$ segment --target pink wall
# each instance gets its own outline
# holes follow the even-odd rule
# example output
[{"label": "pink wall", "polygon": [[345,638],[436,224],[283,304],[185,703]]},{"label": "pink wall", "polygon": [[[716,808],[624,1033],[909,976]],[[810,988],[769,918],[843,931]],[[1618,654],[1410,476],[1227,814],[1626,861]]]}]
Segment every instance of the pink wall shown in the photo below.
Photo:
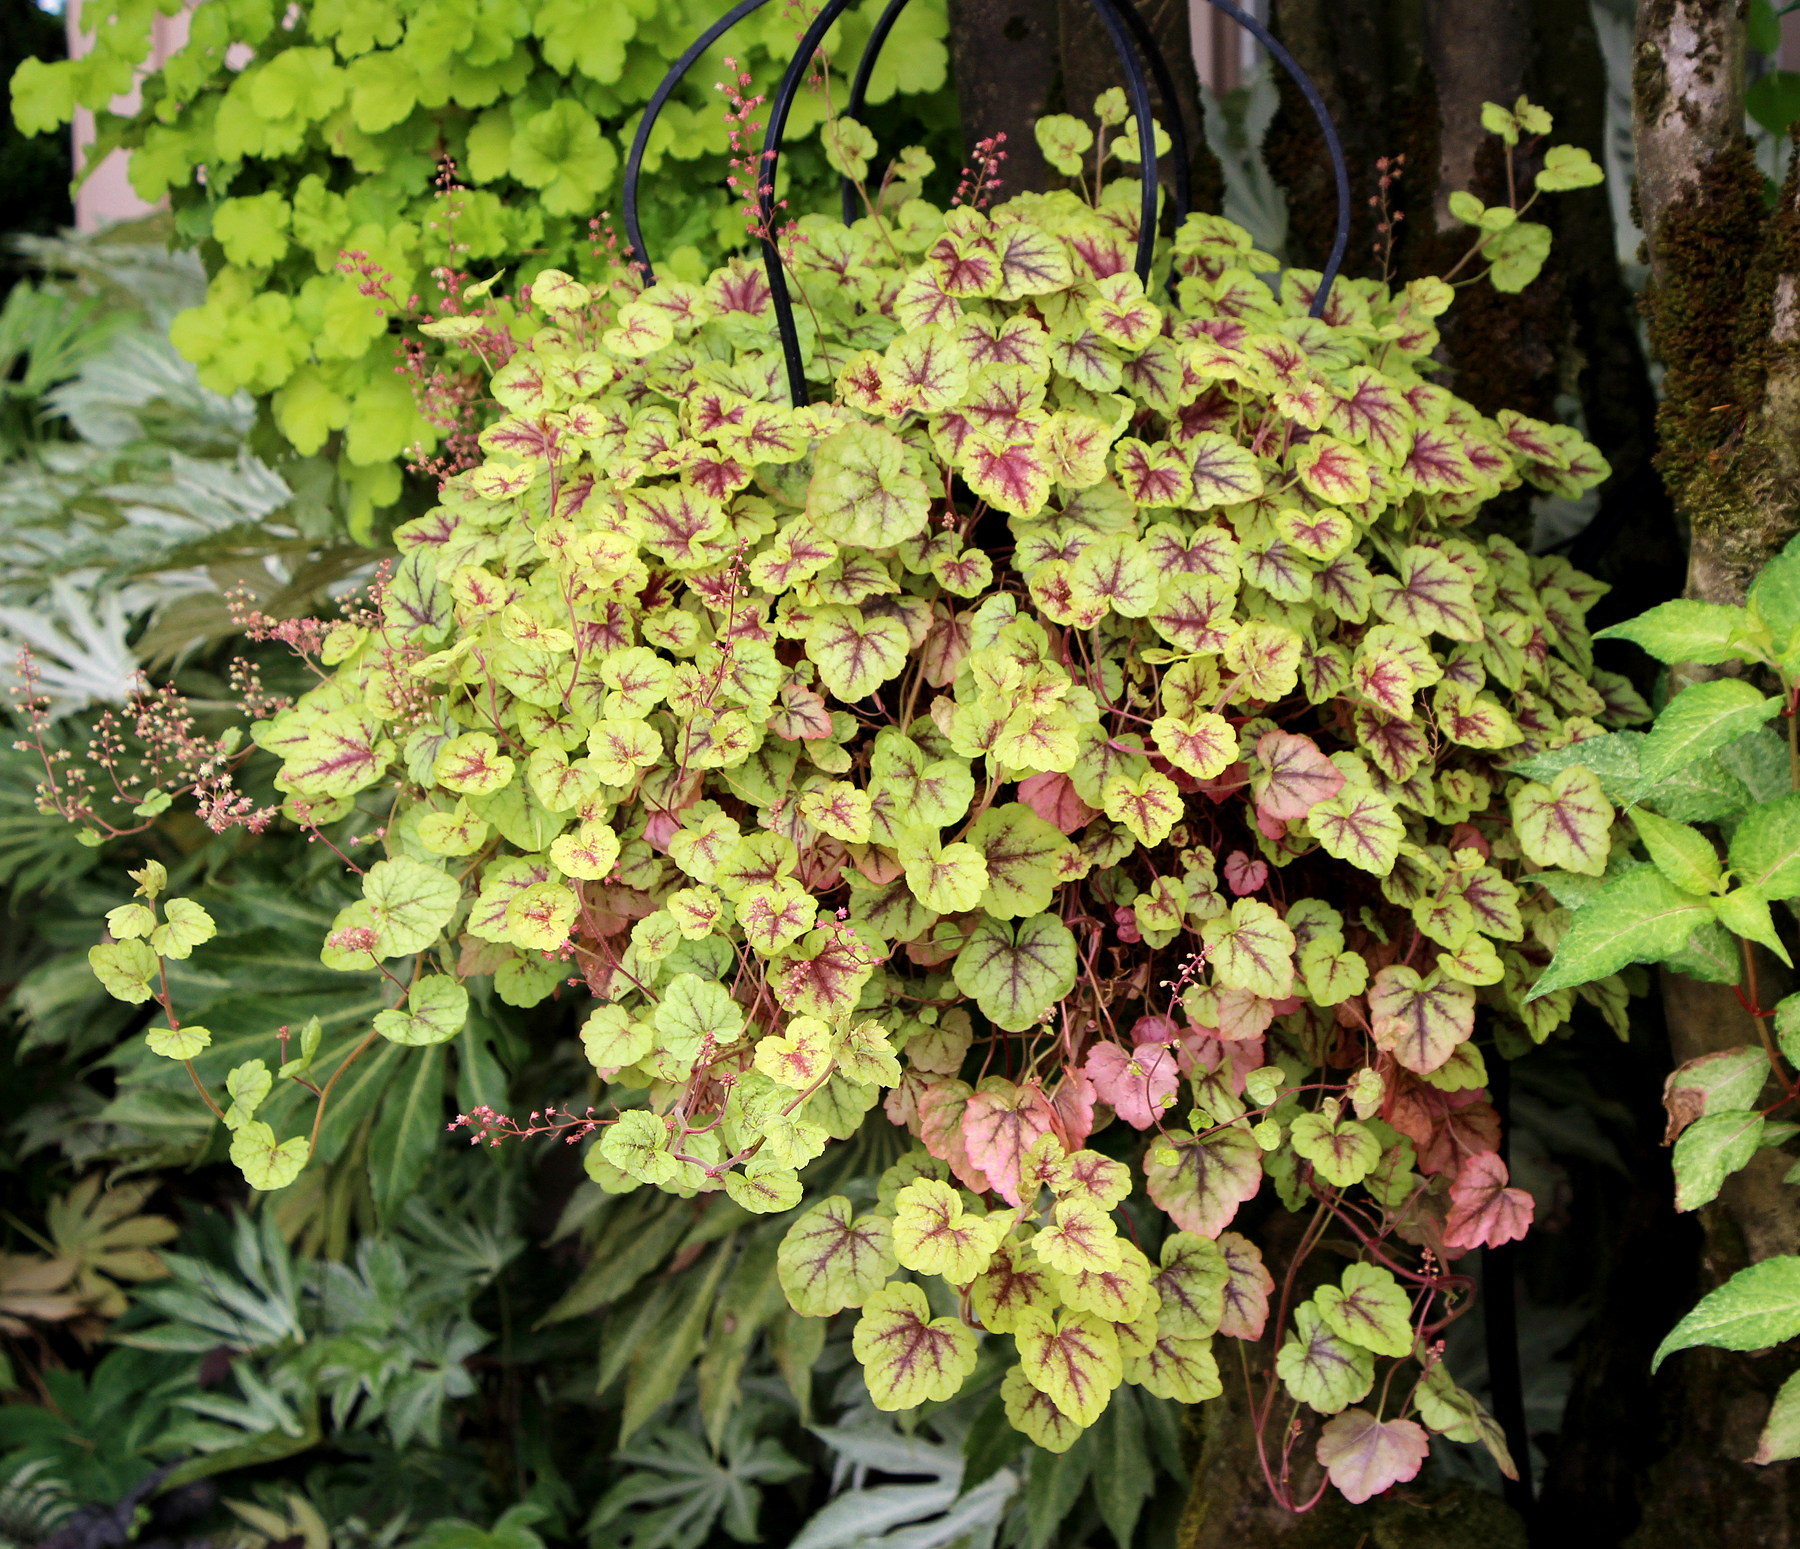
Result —
[{"label": "pink wall", "polygon": [[[88,232],[115,221],[142,217],[157,208],[139,199],[127,180],[126,153],[114,150],[76,195],[76,227]],[[156,16],[153,21],[151,68],[158,68],[187,42],[189,15],[184,11],[173,17]],[[94,116],[88,109],[78,107],[72,128],[72,150],[77,173],[85,161],[86,148],[95,138]],[[65,15],[71,58],[87,53],[91,39],[79,29],[81,0],[67,0]],[[114,99],[111,106],[114,112],[134,112],[140,93],[135,89]]]}]

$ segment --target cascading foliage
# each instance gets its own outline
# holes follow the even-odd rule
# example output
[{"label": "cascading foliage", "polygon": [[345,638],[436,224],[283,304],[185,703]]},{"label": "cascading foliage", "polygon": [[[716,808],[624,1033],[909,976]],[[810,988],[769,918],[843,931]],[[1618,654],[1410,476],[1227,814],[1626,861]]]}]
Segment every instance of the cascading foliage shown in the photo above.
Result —
[{"label": "cascading foliage", "polygon": [[[319,683],[249,729],[279,764],[284,817],[338,843],[362,884],[321,945],[327,966],[385,976],[386,1005],[326,1078],[317,1022],[229,1076],[232,1155],[256,1189],[284,1188],[308,1164],[309,1140],[268,1123],[378,1040],[428,1046],[457,1036],[475,979],[516,1007],[576,998],[600,1097],[569,1132],[605,1189],[725,1194],[742,1211],[793,1213],[779,1267],[792,1306],[819,1318],[858,1308],[853,1347],[884,1410],[950,1397],[989,1343],[1011,1341],[1006,1417],[1044,1448],[1066,1450],[1123,1381],[1189,1403],[1221,1392],[1215,1338],[1278,1343],[1260,1418],[1281,1389],[1322,1418],[1316,1456],[1352,1501],[1415,1475],[1434,1431],[1506,1451],[1492,1420],[1443,1370],[1436,1332],[1467,1303],[1457,1256],[1524,1233],[1532,1199],[1508,1182],[1484,1062],[1524,1052],[1568,1021],[1576,990],[1538,984],[1569,919],[1546,880],[1603,876],[1615,812],[1585,767],[1563,761],[1540,783],[1508,769],[1648,716],[1626,680],[1595,670],[1584,614],[1605,589],[1568,565],[1468,531],[1486,501],[1519,484],[1574,497],[1609,471],[1578,433],[1505,412],[1490,420],[1430,379],[1449,283],[1338,281],[1321,320],[1307,316],[1320,276],[1279,267],[1227,220],[1192,214],[1161,252],[1149,294],[1133,272],[1139,191],[1060,118],[1039,133],[1081,187],[940,211],[915,198],[922,152],[868,187],[869,137],[840,121],[827,138],[870,212],[851,227],[808,215],[782,235],[813,403],[791,406],[763,271],[737,259],[699,285],[620,271],[598,289],[551,270],[505,301],[484,282],[423,329],[487,386],[481,462],[445,480],[439,507],[395,532],[400,557],[366,609],[285,632]],[[161,960],[203,951],[211,922],[148,870],[93,961],[114,994],[163,1006],[152,1049],[190,1060],[209,1034],[178,1019]],[[1296,1307],[1233,1219],[1262,1188],[1352,1244],[1357,1260]],[[866,1125],[904,1127],[916,1143],[868,1197],[807,1198],[807,1164]],[[1523,223],[1476,211],[1480,256],[1519,255]],[[1627,990],[1616,973],[1579,990],[1620,1026]],[[1544,189],[1598,180],[1560,148]],[[1550,125],[1521,103],[1507,143]]]}]

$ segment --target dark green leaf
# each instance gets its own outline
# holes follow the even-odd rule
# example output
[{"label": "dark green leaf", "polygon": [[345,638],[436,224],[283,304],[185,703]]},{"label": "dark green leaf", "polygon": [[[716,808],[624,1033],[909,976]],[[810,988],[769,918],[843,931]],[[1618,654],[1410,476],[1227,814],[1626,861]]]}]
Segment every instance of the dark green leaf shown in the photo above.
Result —
[{"label": "dark green leaf", "polygon": [[376,1206],[383,1219],[389,1222],[415,1188],[438,1152],[452,1144],[445,1132],[444,1086],[445,1082],[445,1055],[441,1044],[406,1052],[379,1114],[369,1150],[370,1181]]}]

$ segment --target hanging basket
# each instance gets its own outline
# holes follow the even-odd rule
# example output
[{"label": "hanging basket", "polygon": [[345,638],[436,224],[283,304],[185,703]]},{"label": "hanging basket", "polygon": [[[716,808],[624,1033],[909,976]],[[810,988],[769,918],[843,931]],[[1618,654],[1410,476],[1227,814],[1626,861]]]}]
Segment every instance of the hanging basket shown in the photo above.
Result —
[{"label": "hanging basket", "polygon": [[[1191,202],[1188,147],[1172,74],[1155,38],[1132,0],[1090,0],[1118,53],[1140,146],[1155,147],[1155,128],[1145,61],[1172,120],[1165,126],[1173,158],[1172,192],[1177,225],[1188,215]],[[1346,250],[1350,219],[1350,193],[1345,156],[1326,106],[1310,78],[1263,24],[1229,0],[1208,1],[1255,37],[1294,79],[1319,123],[1333,165],[1338,208],[1334,243],[1311,307],[1311,316],[1322,317]],[[762,6],[766,0],[744,0],[704,31],[670,69],[645,107],[626,163],[623,187],[623,220],[632,259],[640,264],[647,284],[656,281],[638,219],[638,183],[649,138],[665,102],[691,67],[730,27]],[[806,31],[777,89],[758,167],[762,224],[766,232],[773,227],[775,172],[787,119],[796,93],[827,31],[855,0],[828,0]],[[776,242],[766,237],[760,243],[793,405],[804,405],[809,396],[785,273]],[[859,117],[876,61],[907,0],[888,0],[867,42],[854,75],[846,112]],[[1154,176],[1144,176],[1135,272],[1148,288],[1156,235],[1159,181]],[[856,217],[855,186],[845,177],[842,190],[844,223],[852,225]]]}]

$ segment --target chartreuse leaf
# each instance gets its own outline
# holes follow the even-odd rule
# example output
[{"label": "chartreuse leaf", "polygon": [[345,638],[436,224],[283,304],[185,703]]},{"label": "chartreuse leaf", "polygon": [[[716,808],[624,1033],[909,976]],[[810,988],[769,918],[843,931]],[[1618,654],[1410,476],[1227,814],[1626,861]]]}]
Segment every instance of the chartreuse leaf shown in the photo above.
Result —
[{"label": "chartreuse leaf", "polygon": [[866,1385],[876,1408],[888,1411],[913,1408],[926,1401],[944,1401],[954,1396],[978,1362],[976,1333],[954,1318],[932,1319],[924,1291],[919,1286],[895,1281],[869,1298],[853,1332],[852,1349],[863,1366]]},{"label": "chartreuse leaf", "polygon": [[426,975],[414,983],[408,994],[405,1008],[382,1011],[374,1019],[375,1030],[391,1042],[407,1046],[426,1046],[448,1042],[459,1033],[467,1020],[468,994],[462,985],[446,975]]},{"label": "chartreuse leaf", "polygon": [[922,1273],[939,1274],[957,1286],[968,1284],[985,1268],[999,1242],[1003,1227],[1000,1221],[966,1215],[959,1194],[951,1185],[932,1179],[920,1179],[898,1191],[892,1237],[895,1255],[903,1267]]},{"label": "chartreuse leaf", "polygon": [[1675,1143],[1672,1160],[1676,1180],[1675,1207],[1681,1211],[1693,1210],[1717,1197],[1726,1177],[1746,1165],[1761,1144],[1765,1120],[1759,1112],[1727,1111],[1708,1115],[1687,1126]]},{"label": "chartreuse leaf", "polygon": [[310,1154],[306,1136],[297,1135],[278,1142],[271,1127],[266,1123],[251,1121],[242,1125],[236,1132],[230,1148],[230,1157],[252,1188],[261,1191],[273,1191],[288,1187],[303,1169]]},{"label": "chartreuse leaf", "polygon": [[1046,1265],[1033,1261],[1017,1243],[1001,1242],[994,1250],[986,1266],[969,1287],[970,1300],[984,1328],[997,1333],[1013,1332],[1023,1311],[1033,1308],[1052,1313],[1057,1303],[1053,1273]]},{"label": "chartreuse leaf", "polygon": [[1276,1370],[1292,1398],[1323,1414],[1336,1414],[1365,1396],[1373,1385],[1373,1355],[1368,1349],[1344,1338],[1331,1327],[1314,1300],[1301,1303],[1294,1311],[1294,1329],[1277,1353]]},{"label": "chartreuse leaf", "polygon": [[1005,1414],[1009,1424],[1051,1455],[1064,1453],[1085,1434],[1084,1427],[1063,1413],[1046,1392],[1034,1386],[1021,1365],[1010,1368],[1003,1380],[1000,1390]]},{"label": "chartreuse leaf", "polygon": [[1053,915],[1039,914],[1018,922],[1016,926],[984,914],[956,957],[953,973],[958,988],[975,998],[983,1014],[1006,1031],[1021,1031],[1032,1026],[1074,986],[1078,962],[1074,936]]},{"label": "chartreuse leaf", "polygon": [[1639,865],[1613,879],[1576,911],[1572,925],[1559,944],[1551,962],[1527,996],[1532,1001],[1558,990],[1604,978],[1632,962],[1663,962],[1679,953],[1696,930],[1712,918],[1706,899],[1681,890],[1652,865]]},{"label": "chartreuse leaf", "polygon": [[272,1089],[274,1078],[262,1060],[256,1059],[236,1067],[227,1075],[226,1088],[233,1101],[223,1120],[228,1130],[236,1131],[248,1123]]},{"label": "chartreuse leaf", "polygon": [[1750,624],[1767,632],[1772,653],[1791,673],[1795,665],[1792,655],[1800,630],[1800,541],[1790,540],[1780,554],[1765,564],[1752,584],[1747,599],[1747,608]]},{"label": "chartreuse leaf", "polygon": [[132,1004],[139,1004],[151,999],[152,991],[149,980],[158,973],[159,959],[147,943],[138,938],[93,946],[89,949],[88,960],[91,970],[111,997]]},{"label": "chartreuse leaf", "polygon": [[1180,1230],[1165,1239],[1160,1255],[1160,1268],[1151,1281],[1160,1298],[1157,1314],[1158,1332],[1185,1339],[1204,1339],[1218,1330],[1224,1307],[1224,1291],[1230,1277],[1230,1268],[1215,1241]]},{"label": "chartreuse leaf", "polygon": [[362,892],[370,910],[370,922],[376,934],[374,954],[381,959],[418,953],[437,939],[454,914],[461,893],[455,881],[443,872],[416,860],[398,858],[379,862],[364,875]]},{"label": "chartreuse leaf", "polygon": [[1320,1112],[1302,1113],[1293,1120],[1290,1131],[1293,1148],[1298,1155],[1311,1162],[1318,1173],[1336,1187],[1345,1188],[1361,1181],[1380,1159],[1382,1147],[1374,1133],[1358,1122],[1341,1114],[1336,1099],[1328,1099]]},{"label": "chartreuse leaf", "polygon": [[1775,1397],[1751,1461],[1762,1464],[1791,1459],[1800,1455],[1800,1373],[1787,1379]]},{"label": "chartreuse leaf", "polygon": [[1067,1310],[1055,1318],[1039,1308],[1022,1310],[1013,1330],[1026,1379],[1048,1397],[1059,1411],[1080,1426],[1093,1425],[1122,1380],[1122,1360],[1117,1333],[1109,1322],[1091,1313]]},{"label": "chartreuse leaf", "polygon": [[1731,867],[1738,884],[1770,900],[1800,896],[1800,791],[1753,809],[1733,833],[1729,853]]},{"label": "chartreuse leaf", "polygon": [[1746,621],[1744,611],[1736,607],[1678,599],[1657,606],[1631,619],[1596,632],[1595,640],[1622,639],[1636,643],[1657,660],[1672,664],[1686,662],[1713,664],[1735,659],[1739,654],[1736,643]]},{"label": "chartreuse leaf", "polygon": [[1582,764],[1568,766],[1547,786],[1531,781],[1512,796],[1511,811],[1519,844],[1525,855],[1537,864],[1594,876],[1604,875],[1611,842],[1609,833],[1615,814],[1603,791],[1599,777]]},{"label": "chartreuse leaf", "polygon": [[1632,821],[1654,865],[1672,883],[1686,892],[1700,894],[1712,892],[1721,880],[1722,868],[1711,842],[1695,828],[1671,821],[1641,808],[1632,812]]},{"label": "chartreuse leaf", "polygon": [[846,1307],[861,1307],[899,1266],[892,1247],[890,1220],[879,1215],[856,1217],[849,1199],[833,1195],[810,1208],[786,1231],[778,1255],[778,1277],[791,1307],[807,1317],[827,1317]]},{"label": "chartreuse leaf", "polygon": [[1642,778],[1656,782],[1750,733],[1782,709],[1782,699],[1765,695],[1740,678],[1723,678],[1690,684],[1671,700],[1657,718],[1638,754]]},{"label": "chartreuse leaf", "polygon": [[1780,1255],[1755,1263],[1733,1275],[1729,1281],[1703,1298],[1662,1341],[1652,1359],[1652,1372],[1672,1353],[1701,1345],[1745,1352],[1766,1349],[1800,1334],[1800,1256]]},{"label": "chartreuse leaf", "polygon": [[190,1060],[211,1045],[211,1032],[206,1028],[197,1024],[188,1023],[177,1029],[153,1028],[146,1035],[146,1043],[153,1053],[175,1060]]},{"label": "chartreuse leaf", "polygon": [[216,932],[215,922],[205,909],[190,900],[171,897],[164,906],[165,923],[152,929],[148,938],[152,950],[168,959],[184,959],[191,955],[193,947],[212,939]]},{"label": "chartreuse leaf", "polygon": [[1314,1302],[1328,1327],[1341,1338],[1381,1355],[1400,1357],[1413,1353],[1412,1302],[1391,1272],[1379,1266],[1356,1262],[1346,1267],[1338,1286],[1324,1285],[1315,1293]]},{"label": "chartreuse leaf", "polygon": [[1229,914],[1205,921],[1202,930],[1218,985],[1227,988],[1247,991],[1271,1000],[1290,994],[1293,972],[1294,934],[1273,908],[1253,898],[1242,898],[1233,904]]},{"label": "chartreuse leaf", "polygon": [[1725,896],[1709,898],[1707,903],[1719,921],[1735,934],[1765,946],[1781,961],[1791,967],[1792,963],[1787,950],[1776,929],[1769,901],[1750,889],[1739,889]]}]

